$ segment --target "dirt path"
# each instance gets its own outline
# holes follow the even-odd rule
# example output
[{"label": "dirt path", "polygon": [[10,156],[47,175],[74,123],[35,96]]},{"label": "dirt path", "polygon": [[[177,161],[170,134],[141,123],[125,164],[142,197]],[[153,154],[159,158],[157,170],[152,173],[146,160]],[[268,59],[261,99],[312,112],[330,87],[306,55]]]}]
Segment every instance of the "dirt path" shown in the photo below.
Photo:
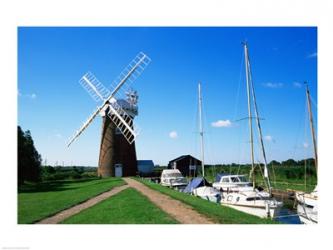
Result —
[{"label": "dirt path", "polygon": [[167,213],[178,221],[184,224],[213,224],[214,222],[205,216],[199,213],[189,206],[181,202],[159,192],[151,189],[143,184],[133,179],[129,178],[123,178],[127,183],[130,187],[134,188],[140,192],[148,198],[148,199],[165,212]]},{"label": "dirt path", "polygon": [[128,185],[124,185],[122,186],[114,187],[109,191],[105,192],[86,201],[80,204],[70,208],[62,211],[58,213],[53,216],[46,218],[36,223],[37,224],[56,224],[68,218],[69,217],[78,213],[85,209],[90,207],[114,195],[120,192],[129,187]]}]

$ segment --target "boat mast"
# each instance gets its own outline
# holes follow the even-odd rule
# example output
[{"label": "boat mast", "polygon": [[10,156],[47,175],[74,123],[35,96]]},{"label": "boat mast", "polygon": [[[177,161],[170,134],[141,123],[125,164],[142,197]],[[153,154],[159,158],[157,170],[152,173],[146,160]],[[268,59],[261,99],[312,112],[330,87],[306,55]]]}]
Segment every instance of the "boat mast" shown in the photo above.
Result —
[{"label": "boat mast", "polygon": [[317,148],[316,143],[316,139],[314,131],[313,119],[312,110],[311,104],[309,91],[307,82],[306,84],[305,82],[306,86],[306,91],[308,107],[309,116],[311,131],[312,136],[313,144],[315,158],[315,162],[316,172],[318,167],[317,165],[318,163]]},{"label": "boat mast", "polygon": [[202,175],[204,178],[205,173],[204,168],[204,147],[203,132],[202,115],[202,104],[201,87],[201,83],[199,82],[198,86],[198,90],[199,108],[199,127],[200,131],[201,145],[201,159]]},{"label": "boat mast", "polygon": [[250,88],[249,83],[250,85],[250,79],[248,57],[248,52],[247,43],[245,42],[243,43],[244,47],[245,64],[246,74],[247,94],[248,106],[249,126],[250,138],[250,142],[251,162],[251,171],[253,184],[253,188],[255,188],[255,182],[254,163],[254,157],[253,140],[253,136],[252,119],[252,115],[250,97]]},{"label": "boat mast", "polygon": [[250,82],[252,94],[253,99],[254,107],[256,122],[258,130],[259,137],[261,149],[264,161],[264,176],[267,182],[267,186],[269,190],[270,194],[271,192],[271,188],[268,171],[266,154],[264,145],[263,140],[261,125],[259,115],[258,109],[257,105],[255,92],[253,84],[252,75],[250,64],[250,61],[248,53],[247,52],[248,60],[247,58],[248,67],[248,71]]}]

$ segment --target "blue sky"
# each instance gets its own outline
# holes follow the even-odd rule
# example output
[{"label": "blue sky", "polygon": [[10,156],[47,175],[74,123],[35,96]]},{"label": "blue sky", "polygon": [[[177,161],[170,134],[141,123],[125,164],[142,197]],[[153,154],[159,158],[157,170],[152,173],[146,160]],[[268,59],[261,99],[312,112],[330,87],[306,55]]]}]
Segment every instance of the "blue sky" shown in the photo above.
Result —
[{"label": "blue sky", "polygon": [[[165,165],[170,160],[183,154],[191,154],[199,158],[199,152],[197,84],[202,81],[204,112],[205,148],[207,164],[249,162],[249,150],[247,122],[238,120],[247,116],[245,74],[242,41],[248,40],[253,77],[262,124],[268,160],[284,160],[290,158],[300,159],[313,156],[305,103],[305,90],[301,83],[306,80],[309,84],[316,122],[317,84],[317,28],[311,28],[185,28],[36,28],[20,27],[18,32],[18,124],[25,130],[30,129],[37,148],[48,164],[72,164],[97,166],[102,118],[98,117],[70,148],[66,148],[66,142],[88,117],[97,105],[79,84],[78,80],[88,71],[92,71],[107,88],[113,80],[138,52],[144,51],[153,61],[132,86],[139,92],[139,116],[134,120],[142,131],[136,142],[138,159],[151,159],[158,164]],[[255,159],[261,160],[260,153],[257,149]]]}]

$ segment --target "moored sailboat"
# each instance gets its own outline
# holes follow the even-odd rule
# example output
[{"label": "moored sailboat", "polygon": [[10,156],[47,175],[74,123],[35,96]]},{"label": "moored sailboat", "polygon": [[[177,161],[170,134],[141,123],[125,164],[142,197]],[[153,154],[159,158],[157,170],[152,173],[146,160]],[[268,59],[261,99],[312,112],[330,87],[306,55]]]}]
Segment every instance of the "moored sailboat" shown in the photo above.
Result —
[{"label": "moored sailboat", "polygon": [[[253,84],[247,43],[244,43],[245,64],[246,74],[247,94],[249,129],[250,135],[251,163],[252,169],[251,171],[253,175],[252,180],[252,188],[242,183],[234,188],[238,189],[233,193],[228,190],[222,191],[221,204],[234,208],[241,211],[261,217],[269,217],[273,218],[277,215],[280,208],[282,207],[283,203],[278,201],[271,196],[271,188],[267,165],[266,154],[264,146],[262,134],[255,93]],[[268,191],[259,191],[256,187],[254,171],[255,167],[254,159],[253,136],[253,132],[252,119],[255,118],[258,131],[260,146],[264,163],[264,179]],[[256,115],[252,118],[252,105]],[[253,103],[251,106],[251,96]]]},{"label": "moored sailboat", "polygon": [[[314,224],[318,222],[318,209],[317,205],[318,201],[318,198],[317,185],[314,190],[310,193],[308,193],[300,191],[296,191],[295,193],[295,197],[298,203],[297,206],[297,212],[299,216],[302,223],[305,224]],[[315,162],[316,172],[318,168],[318,161],[317,150],[316,139],[314,131],[312,112],[310,96],[308,85],[306,85],[306,93],[308,108],[310,126],[313,144],[314,154],[315,159],[314,164]]]},{"label": "moored sailboat", "polygon": [[191,194],[192,194],[201,198],[204,199],[214,202],[220,202],[221,198],[221,193],[213,187],[208,182],[205,178],[204,154],[204,143],[203,134],[202,113],[202,102],[201,89],[201,85],[199,82],[198,86],[199,112],[199,121],[201,145],[201,160],[202,178],[196,178],[192,179],[188,186],[185,190],[189,190]]},{"label": "moored sailboat", "polygon": [[316,224],[318,221],[318,208],[317,206],[318,196],[316,188],[314,191],[310,193],[300,192],[296,192],[295,195],[297,202],[298,202],[297,207],[297,212],[299,216],[300,220],[303,224]]}]

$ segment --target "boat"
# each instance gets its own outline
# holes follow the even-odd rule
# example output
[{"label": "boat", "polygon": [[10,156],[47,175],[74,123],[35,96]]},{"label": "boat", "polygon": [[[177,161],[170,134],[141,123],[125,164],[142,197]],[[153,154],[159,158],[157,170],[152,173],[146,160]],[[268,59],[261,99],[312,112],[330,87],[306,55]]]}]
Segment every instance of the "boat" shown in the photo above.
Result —
[{"label": "boat", "polygon": [[185,187],[188,183],[186,178],[182,176],[181,172],[177,169],[164,169],[161,174],[161,185],[177,189],[181,189]]},{"label": "boat", "polygon": [[258,188],[254,188],[251,183],[246,179],[245,175],[231,175],[227,174],[222,176],[219,182],[214,182],[212,187],[214,187],[222,192],[221,200],[221,204],[228,206],[240,211],[255,215],[262,218],[266,218],[268,217],[273,218],[277,216],[281,207],[282,207],[283,203],[278,201],[271,197],[270,193]]},{"label": "boat", "polygon": [[[252,80],[252,74],[251,70],[247,43],[243,43],[244,47],[246,76],[247,92],[248,115],[250,138],[251,161],[252,187],[248,185],[248,182],[244,180],[244,176],[239,179],[239,176],[236,177],[240,180],[229,190],[223,190],[221,198],[221,204],[262,218],[272,218],[276,217],[283,204],[283,203],[272,197],[270,181],[268,172],[266,155],[261,128],[256,99],[255,92]],[[256,188],[255,177],[254,173],[255,167],[254,159],[253,136],[253,130],[252,119],[255,119],[258,131],[260,147],[264,163],[264,179],[268,191],[260,190]],[[252,115],[252,107],[255,112],[254,118]],[[254,103],[251,104],[251,97]],[[230,181],[231,176],[229,176]]]},{"label": "boat", "polygon": [[214,188],[212,188],[208,181],[205,178],[201,177],[194,177],[189,183],[183,191],[185,193],[191,194],[212,202],[219,203],[221,200],[221,193],[217,190]]},{"label": "boat", "polygon": [[[299,216],[302,223],[305,224],[316,224],[318,221],[318,192],[317,185],[314,190],[310,193],[300,191],[296,191],[295,193],[295,197],[298,204],[297,205],[297,212]],[[315,161],[314,161],[317,172],[318,164],[318,160],[316,143],[316,139],[314,131],[312,112],[310,97],[309,88],[308,90],[308,86],[306,83],[306,93],[308,108],[309,115],[309,119],[312,137]]]},{"label": "boat", "polygon": [[236,192],[222,192],[221,204],[249,214],[251,214],[263,218],[275,218],[279,213],[281,207],[282,207],[283,203],[272,198],[270,194],[266,192],[260,192],[255,189],[253,190],[240,191]]},{"label": "boat", "polygon": [[247,189],[248,190],[253,190],[251,182],[248,181],[245,175],[241,175],[223,174],[217,174],[215,182],[211,185],[216,189],[221,191],[232,192],[236,192],[241,190],[242,189],[243,191]]},{"label": "boat", "polygon": [[212,186],[205,178],[204,154],[203,124],[202,123],[202,103],[201,88],[201,84],[199,83],[198,85],[199,115],[200,139],[201,137],[201,161],[202,177],[198,177],[193,179],[192,180],[187,187],[190,189],[190,193],[203,199],[208,200],[214,202],[220,202],[221,198],[221,193]]},{"label": "boat", "polygon": [[318,223],[318,205],[317,207],[318,201],[318,197],[316,187],[314,191],[310,193],[302,192],[299,191],[295,192],[295,196],[298,203],[297,206],[297,212],[299,216],[300,220],[303,224],[314,224]]}]

